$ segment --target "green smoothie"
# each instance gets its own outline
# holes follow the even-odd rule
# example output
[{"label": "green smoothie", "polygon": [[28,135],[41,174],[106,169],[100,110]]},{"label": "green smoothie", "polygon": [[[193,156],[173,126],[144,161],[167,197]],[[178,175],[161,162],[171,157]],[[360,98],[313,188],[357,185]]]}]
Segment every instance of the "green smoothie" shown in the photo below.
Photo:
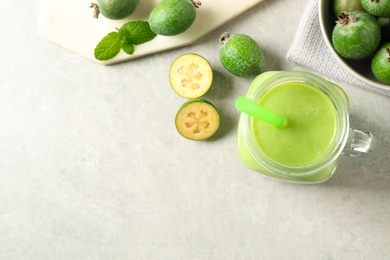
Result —
[{"label": "green smoothie", "polygon": [[258,145],[265,154],[274,161],[278,163],[290,166],[300,166],[309,164],[321,158],[329,149],[335,135],[337,122],[335,109],[331,102],[324,93],[304,83],[284,83],[273,88],[262,97],[259,103],[270,110],[286,117],[288,121],[288,125],[280,129],[256,119],[254,120],[253,125],[255,135]]},{"label": "green smoothie", "polygon": [[[340,157],[329,159],[328,153],[338,138],[339,132],[339,114],[328,95],[304,81],[298,79],[296,80],[283,81],[275,85],[263,94],[257,102],[272,111],[287,118],[288,124],[281,129],[254,118],[248,126],[244,123],[243,114],[241,114],[238,129],[238,137],[237,142],[239,158],[249,168],[263,174],[289,181],[307,183],[318,183],[330,179],[336,168]],[[263,73],[253,81],[245,97],[250,97],[260,89],[268,87],[268,80],[280,77],[284,73],[272,71]],[[344,91],[339,87],[327,81],[328,87],[341,96],[345,103],[345,107],[348,107],[348,101]],[[321,161],[323,167],[308,174],[301,174],[301,167],[311,168],[314,163]],[[278,172],[265,162],[264,156],[269,160],[284,167],[282,172]],[[252,128],[253,138],[247,139],[250,135],[246,127]],[[322,162],[325,154],[327,156],[324,165]],[[250,146],[257,147],[254,151]],[[293,173],[286,169],[292,169]]]}]

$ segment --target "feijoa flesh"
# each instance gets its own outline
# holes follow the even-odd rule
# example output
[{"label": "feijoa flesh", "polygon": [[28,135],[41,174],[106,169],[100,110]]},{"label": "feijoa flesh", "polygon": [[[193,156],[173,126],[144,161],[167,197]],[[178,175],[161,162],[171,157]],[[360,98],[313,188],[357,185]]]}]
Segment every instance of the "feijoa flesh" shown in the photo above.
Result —
[{"label": "feijoa flesh", "polygon": [[213,104],[206,100],[202,99],[190,99],[181,106],[175,118],[175,123],[177,131],[184,137],[188,139],[196,141],[203,140],[207,139],[211,137],[216,133],[219,128],[220,124],[220,116],[216,108]]},{"label": "feijoa flesh", "polygon": [[111,20],[118,20],[123,19],[129,16],[135,11],[139,4],[140,0],[96,0],[98,4],[92,3],[91,4],[91,8],[92,6],[95,10],[94,17],[98,18],[100,12],[104,17],[105,17]]},{"label": "feijoa flesh", "polygon": [[234,75],[240,77],[249,77],[256,76],[260,74],[264,71],[265,67],[265,61],[263,52],[258,43],[249,36],[244,34],[235,34],[230,36],[230,34],[226,32],[221,35],[219,41],[221,46],[219,52],[220,60],[224,68]]},{"label": "feijoa flesh", "polygon": [[203,95],[208,91],[212,84],[213,78],[213,71],[208,61],[203,57],[197,54],[192,53],[188,53],[179,56],[175,59],[171,65],[169,72],[169,77],[170,83],[174,91],[181,97],[190,99],[199,97]]},{"label": "feijoa flesh", "polygon": [[371,63],[371,68],[374,75],[378,80],[386,84],[390,84],[390,42],[387,42],[380,47],[373,57]]},{"label": "feijoa flesh", "polygon": [[373,54],[380,44],[381,38],[381,29],[375,17],[368,13],[360,11],[353,11],[351,12],[343,12],[340,14],[332,33],[332,41],[334,48],[338,54],[345,58],[359,60],[367,58]]},{"label": "feijoa flesh", "polygon": [[366,11],[375,16],[380,17],[390,17],[390,0],[361,0],[362,5]]},{"label": "feijoa flesh", "polygon": [[193,0],[163,0],[155,6],[149,15],[149,22],[151,30],[155,33],[159,35],[168,36],[173,36],[182,33],[191,27],[196,18],[196,8],[200,6],[200,2]]}]

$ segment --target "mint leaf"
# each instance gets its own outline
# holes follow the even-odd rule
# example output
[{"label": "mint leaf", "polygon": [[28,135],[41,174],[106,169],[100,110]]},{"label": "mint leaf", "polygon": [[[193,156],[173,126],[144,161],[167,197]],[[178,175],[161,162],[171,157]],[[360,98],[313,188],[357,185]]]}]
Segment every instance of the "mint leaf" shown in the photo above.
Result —
[{"label": "mint leaf", "polygon": [[119,33],[121,38],[125,38],[128,43],[130,42],[136,45],[137,45],[150,41],[156,37],[156,34],[151,30],[148,22],[146,21],[131,21],[126,23],[119,29]]},{"label": "mint leaf", "polygon": [[123,51],[124,49],[124,52],[130,55],[134,53],[134,44],[125,40],[124,41],[123,39],[121,44]]},{"label": "mint leaf", "polygon": [[95,48],[94,53],[95,58],[102,61],[111,59],[113,58],[120,52],[121,48],[121,43],[120,39],[119,34],[118,32],[110,32],[99,42]]}]

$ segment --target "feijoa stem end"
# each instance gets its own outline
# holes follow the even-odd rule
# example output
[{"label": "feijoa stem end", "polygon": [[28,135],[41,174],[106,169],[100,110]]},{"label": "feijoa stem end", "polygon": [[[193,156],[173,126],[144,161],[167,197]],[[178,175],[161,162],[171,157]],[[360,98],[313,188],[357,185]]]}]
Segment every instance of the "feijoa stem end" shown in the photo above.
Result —
[{"label": "feijoa stem end", "polygon": [[219,42],[222,46],[228,39],[229,37],[230,39],[230,34],[228,32],[224,32],[220,37],[219,40]]},{"label": "feijoa stem end", "polygon": [[199,0],[191,0],[191,3],[196,7],[194,8],[199,8],[201,5],[201,1]]},{"label": "feijoa stem end", "polygon": [[98,19],[100,12],[99,6],[95,3],[91,2],[89,7],[92,8],[93,8],[93,16],[92,14],[93,18],[94,18]]},{"label": "feijoa stem end", "polygon": [[387,53],[388,53],[387,61],[390,62],[390,47],[386,47],[388,48],[385,48]]},{"label": "feijoa stem end", "polygon": [[336,23],[341,24],[346,24],[355,23],[357,21],[355,16],[354,15],[344,11],[343,12],[342,11],[338,17],[338,21],[337,19]]}]

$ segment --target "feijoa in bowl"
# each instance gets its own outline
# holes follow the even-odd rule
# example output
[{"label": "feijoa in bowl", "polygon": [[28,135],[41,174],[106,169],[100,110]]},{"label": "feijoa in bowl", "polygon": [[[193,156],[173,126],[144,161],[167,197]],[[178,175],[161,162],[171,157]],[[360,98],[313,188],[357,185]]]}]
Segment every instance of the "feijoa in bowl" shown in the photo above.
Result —
[{"label": "feijoa in bowl", "polygon": [[334,0],[319,0],[319,15],[321,31],[327,46],[330,51],[335,58],[337,62],[356,78],[365,83],[376,88],[386,90],[390,90],[390,85],[385,84],[376,79],[371,69],[371,59],[369,58],[362,60],[357,60],[347,59],[343,57],[337,53],[333,46],[332,39],[332,33],[336,23],[337,18],[334,13],[333,6]]}]

